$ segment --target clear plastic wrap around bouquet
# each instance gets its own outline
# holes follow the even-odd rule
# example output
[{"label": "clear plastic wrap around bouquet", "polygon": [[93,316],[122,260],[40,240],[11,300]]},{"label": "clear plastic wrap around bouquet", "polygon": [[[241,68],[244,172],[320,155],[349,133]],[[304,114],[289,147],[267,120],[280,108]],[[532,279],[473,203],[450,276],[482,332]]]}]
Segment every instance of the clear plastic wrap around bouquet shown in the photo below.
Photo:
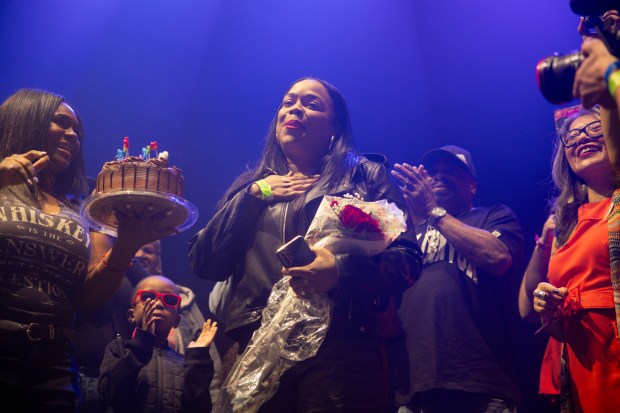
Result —
[{"label": "clear plastic wrap around bouquet", "polygon": [[369,202],[361,201],[356,193],[355,196],[338,197],[325,195],[305,236],[306,241],[312,246],[325,248],[334,254],[341,254],[345,253],[368,256],[372,256],[381,252],[403,232],[407,229],[403,212],[393,203],[383,200]]},{"label": "clear plastic wrap around bouquet", "polygon": [[[248,346],[233,368],[223,386],[219,401],[215,404],[214,413],[242,412],[254,413],[277,392],[279,380],[283,373],[296,363],[314,356],[323,342],[330,324],[333,304],[327,294],[318,293],[303,297],[297,297],[289,286],[289,277],[284,277],[275,284],[262,315],[261,326],[254,333]],[[364,201],[357,194],[340,197],[325,195],[307,232],[305,238],[311,246],[325,248],[334,254],[352,254],[370,256],[380,253],[406,229],[404,214],[396,205],[385,200],[370,202]]]}]

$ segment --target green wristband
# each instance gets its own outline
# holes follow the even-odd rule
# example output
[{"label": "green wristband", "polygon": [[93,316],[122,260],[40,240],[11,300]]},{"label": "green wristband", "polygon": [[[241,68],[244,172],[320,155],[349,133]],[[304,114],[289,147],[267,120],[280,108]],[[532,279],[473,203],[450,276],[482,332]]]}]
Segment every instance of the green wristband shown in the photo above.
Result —
[{"label": "green wristband", "polygon": [[616,90],[620,84],[620,70],[617,70],[610,74],[608,81],[608,85],[609,91],[613,99],[614,98],[615,100],[615,94]]},{"label": "green wristband", "polygon": [[273,194],[272,190],[270,186],[266,181],[261,179],[262,180],[255,181],[254,183],[258,185],[261,191],[261,198],[264,200],[270,200],[273,198]]}]

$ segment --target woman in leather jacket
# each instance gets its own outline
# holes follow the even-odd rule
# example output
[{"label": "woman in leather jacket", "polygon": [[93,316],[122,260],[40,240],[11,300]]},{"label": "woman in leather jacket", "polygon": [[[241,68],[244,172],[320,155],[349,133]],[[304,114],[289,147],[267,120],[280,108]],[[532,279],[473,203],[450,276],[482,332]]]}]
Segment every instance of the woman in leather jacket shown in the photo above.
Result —
[{"label": "woman in leather jacket", "polygon": [[334,311],[329,331],[316,356],[297,364],[283,375],[277,393],[261,407],[260,412],[351,411],[376,413],[388,410],[389,402],[389,383],[386,353],[387,340],[404,334],[396,311],[398,296],[413,283],[420,271],[421,255],[412,231],[408,230],[380,254],[370,257],[348,254],[333,254],[325,249],[315,249],[316,260],[301,269],[284,270],[275,255],[276,249],[297,235],[305,234],[324,195],[358,194],[364,201],[389,200],[406,213],[407,209],[399,189],[391,179],[385,166],[354,153],[349,113],[344,97],[329,83],[315,78],[304,78],[295,82],[286,93],[270,127],[261,159],[257,167],[239,176],[227,191],[214,217],[190,242],[190,263],[199,277],[215,281],[227,280],[226,304],[220,317],[228,335],[239,343],[240,353],[247,346],[252,334],[260,325],[261,312],[265,306],[272,287],[284,274],[292,276],[290,284],[296,294],[328,293],[334,299]]}]

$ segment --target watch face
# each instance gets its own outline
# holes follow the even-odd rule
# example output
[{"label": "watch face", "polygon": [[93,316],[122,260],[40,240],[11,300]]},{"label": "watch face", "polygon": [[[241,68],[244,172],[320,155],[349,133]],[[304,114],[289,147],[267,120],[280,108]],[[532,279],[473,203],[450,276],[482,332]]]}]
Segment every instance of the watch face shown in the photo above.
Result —
[{"label": "watch face", "polygon": [[429,218],[429,225],[434,226],[439,219],[445,216],[447,212],[444,208],[439,207],[435,207],[431,210],[431,214]]}]

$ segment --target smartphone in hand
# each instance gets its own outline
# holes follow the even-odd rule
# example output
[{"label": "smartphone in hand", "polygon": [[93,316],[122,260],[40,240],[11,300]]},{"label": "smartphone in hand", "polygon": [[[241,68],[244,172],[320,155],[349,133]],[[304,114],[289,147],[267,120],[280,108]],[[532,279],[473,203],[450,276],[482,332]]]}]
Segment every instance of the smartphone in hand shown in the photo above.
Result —
[{"label": "smartphone in hand", "polygon": [[303,236],[299,235],[276,250],[276,255],[284,267],[295,267],[309,265],[316,257],[315,253],[310,248]]}]

